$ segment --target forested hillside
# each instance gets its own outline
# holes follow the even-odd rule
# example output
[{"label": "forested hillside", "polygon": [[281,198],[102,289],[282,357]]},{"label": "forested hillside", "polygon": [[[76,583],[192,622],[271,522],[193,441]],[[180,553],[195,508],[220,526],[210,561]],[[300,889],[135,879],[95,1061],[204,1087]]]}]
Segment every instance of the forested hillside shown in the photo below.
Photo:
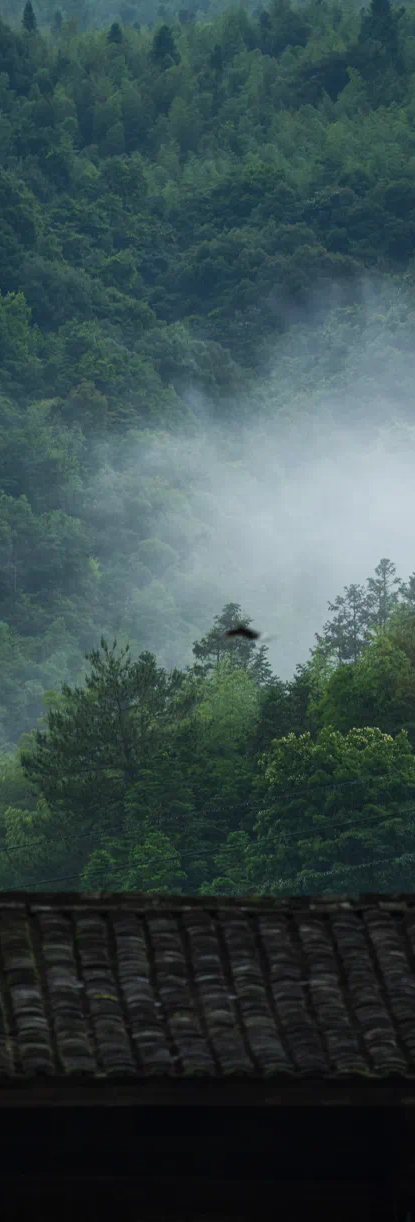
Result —
[{"label": "forested hillside", "polygon": [[[410,552],[404,573],[384,559],[364,585],[356,523],[348,541],[346,592],[330,605],[331,620],[321,629],[324,562],[308,572],[309,541],[296,551],[287,522],[287,480],[292,490],[288,519],[321,478],[310,456],[323,453],[326,428],[370,442],[381,431],[386,532],[372,556],[373,570],[395,531],[397,560],[410,517],[393,457],[397,446],[409,488],[414,459],[415,217],[415,7],[374,0],[364,13],[354,4],[276,0],[266,8],[129,4],[17,4],[7,0],[0,25],[0,886],[53,885],[204,892],[410,889],[413,869],[415,589]],[[267,617],[276,645],[229,645],[223,632],[241,616]],[[326,553],[323,523],[334,514],[336,475],[319,517],[310,500],[303,512]],[[284,488],[281,505],[267,518],[273,488]],[[309,662],[295,652],[317,633]],[[380,469],[379,446],[369,461]]]}]

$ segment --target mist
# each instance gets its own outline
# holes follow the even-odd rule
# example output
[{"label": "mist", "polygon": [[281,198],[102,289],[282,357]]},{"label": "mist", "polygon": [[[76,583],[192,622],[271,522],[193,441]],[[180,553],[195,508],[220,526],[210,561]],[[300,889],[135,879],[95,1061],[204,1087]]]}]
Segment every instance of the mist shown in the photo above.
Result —
[{"label": "mist", "polygon": [[[327,604],[351,582],[364,583],[383,556],[395,562],[398,576],[405,580],[415,568],[415,426],[410,388],[413,383],[413,357],[396,346],[394,332],[371,299],[345,341],[343,328],[341,357],[327,379],[327,353],[322,330],[292,333],[279,356],[240,404],[233,404],[224,421],[193,389],[187,389],[188,423],[174,433],[134,433],[118,448],[107,442],[91,490],[90,508],[108,560],[117,543],[117,523],[128,523],[128,565],[120,585],[113,577],[111,630],[156,654],[161,665],[182,667],[192,662],[192,642],[206,632],[227,601],[237,602],[259,631],[270,637],[269,656],[274,672],[283,678],[291,677],[298,663],[305,662],[328,615]],[[165,547],[153,552],[150,542],[156,540]],[[337,334],[326,325],[326,336]]]},{"label": "mist", "polygon": [[219,454],[210,455],[209,470],[213,500],[216,507],[216,529],[202,559],[202,570],[218,574],[222,603],[233,597],[253,618],[257,628],[276,637],[269,645],[269,655],[274,669],[283,679],[291,676],[298,662],[305,661],[327,614],[327,604],[351,582],[364,582],[373,572],[382,555],[394,560],[399,574],[406,578],[415,566],[413,529],[415,505],[414,466],[406,442],[391,455],[388,436],[383,429],[370,441],[361,439],[357,433],[334,427],[321,438],[290,436],[281,443],[276,430],[269,433],[267,441],[252,432],[246,439],[246,456],[239,472],[222,462]]}]

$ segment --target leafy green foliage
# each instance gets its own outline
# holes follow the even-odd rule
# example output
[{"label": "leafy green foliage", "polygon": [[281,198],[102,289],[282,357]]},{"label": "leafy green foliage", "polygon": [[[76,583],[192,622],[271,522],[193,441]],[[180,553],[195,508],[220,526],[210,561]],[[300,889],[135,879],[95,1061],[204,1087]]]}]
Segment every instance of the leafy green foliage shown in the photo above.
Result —
[{"label": "leafy green foliage", "polygon": [[[307,352],[307,404],[354,379],[360,335],[380,373],[407,394],[401,356],[413,352],[415,201],[413,143],[414,5],[398,10],[386,0],[372,0],[364,14],[337,5],[273,0],[265,10],[223,8],[212,0],[186,11],[165,0],[155,19],[149,0],[125,3],[115,12],[102,0],[67,0],[62,9],[6,0],[0,25],[0,734],[0,886],[18,886],[49,879],[83,886],[195,892],[325,887],[404,884],[411,868],[400,850],[413,851],[408,806],[413,777],[415,575],[402,584],[391,561],[383,558],[365,586],[350,584],[334,601],[310,659],[287,683],[272,674],[267,646],[223,635],[245,614],[229,601],[219,615],[217,589],[202,571],[189,578],[186,559],[212,528],[201,476],[185,489],[175,444],[179,429],[204,445],[200,416],[240,425],[255,378],[259,401],[277,414]],[[309,796],[287,800],[278,789],[275,760],[280,770],[306,784]],[[379,315],[368,314],[362,286],[367,272],[379,279]],[[315,802],[313,784],[321,774],[335,795]],[[335,809],[350,820],[340,845],[333,834]],[[302,834],[285,846],[286,822],[294,811]],[[352,778],[356,800],[343,798],[343,777]],[[382,761],[394,784],[374,783]],[[378,852],[377,873],[363,863]],[[104,643],[116,636],[121,651]]]},{"label": "leafy green foliage", "polygon": [[386,628],[378,629],[355,663],[337,663],[317,646],[308,663],[285,685],[275,678],[259,686],[248,657],[220,650],[226,627],[242,614],[237,604],[228,604],[207,636],[195,644],[196,663],[185,671],[165,671],[148,652],[133,661],[128,649],[102,643],[86,657],[90,667],[83,686],[63,685],[61,694],[48,696],[47,727],[23,741],[19,761],[6,756],[0,781],[0,839],[4,847],[3,872],[9,886],[37,869],[40,877],[73,878],[82,887],[210,894],[328,892],[338,889],[397,889],[410,883],[414,852],[415,772],[413,711],[415,698],[415,619],[403,606],[391,613]]},{"label": "leafy green foliage", "polygon": [[251,618],[242,616],[240,604],[229,603],[224,608],[221,614],[214,619],[214,626],[204,638],[193,645],[193,653],[196,659],[195,669],[197,673],[206,675],[214,668],[218,667],[221,662],[227,662],[226,670],[243,669],[259,684],[265,683],[270,680],[272,673],[267,657],[268,650],[266,646],[257,647],[255,641],[240,637],[227,639],[226,632],[233,629],[242,623],[248,627],[252,622]]},{"label": "leafy green foliage", "polygon": [[406,877],[408,886],[412,875],[415,844],[414,796],[415,761],[407,736],[403,731],[394,739],[377,729],[352,729],[345,736],[329,727],[320,732],[314,744],[310,735],[290,736],[275,743],[269,757],[264,760],[264,809],[259,812],[255,826],[255,852],[252,859],[255,882],[261,893],[284,894],[337,892],[367,890],[395,890]]},{"label": "leafy green foliage", "polygon": [[396,576],[396,567],[386,557],[380,561],[375,571],[375,576],[367,579],[367,590],[353,583],[346,589],[344,595],[338,595],[334,603],[329,603],[329,610],[335,613],[333,619],[325,624],[322,635],[316,634],[317,641],[321,649],[330,651],[334,649],[340,662],[358,661],[363,649],[369,642],[373,629],[385,627],[398,604],[399,588],[403,585]]}]

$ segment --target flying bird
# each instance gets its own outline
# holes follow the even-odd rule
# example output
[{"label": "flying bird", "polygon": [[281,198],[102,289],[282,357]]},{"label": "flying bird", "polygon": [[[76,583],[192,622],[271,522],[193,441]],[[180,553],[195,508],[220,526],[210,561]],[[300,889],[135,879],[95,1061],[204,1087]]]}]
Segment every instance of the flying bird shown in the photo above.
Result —
[{"label": "flying bird", "polygon": [[249,640],[255,640],[259,638],[260,634],[244,625],[240,625],[233,629],[227,630],[225,635],[228,637],[233,637],[240,636],[244,637]]}]

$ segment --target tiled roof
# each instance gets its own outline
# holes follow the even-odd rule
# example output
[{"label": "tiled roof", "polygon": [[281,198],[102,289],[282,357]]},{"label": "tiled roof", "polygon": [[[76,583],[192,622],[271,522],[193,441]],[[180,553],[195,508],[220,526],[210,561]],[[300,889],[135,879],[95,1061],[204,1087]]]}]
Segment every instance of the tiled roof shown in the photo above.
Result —
[{"label": "tiled roof", "polygon": [[415,896],[273,900],[169,897],[0,893],[0,1087],[38,1073],[70,1081],[73,1074],[90,1080],[119,1078],[135,1081],[162,1075],[178,1079],[200,1075],[218,1079],[233,1075],[295,1081],[308,1075],[328,1079],[342,1075],[369,1076],[372,1081],[391,1075],[415,1080]]}]

